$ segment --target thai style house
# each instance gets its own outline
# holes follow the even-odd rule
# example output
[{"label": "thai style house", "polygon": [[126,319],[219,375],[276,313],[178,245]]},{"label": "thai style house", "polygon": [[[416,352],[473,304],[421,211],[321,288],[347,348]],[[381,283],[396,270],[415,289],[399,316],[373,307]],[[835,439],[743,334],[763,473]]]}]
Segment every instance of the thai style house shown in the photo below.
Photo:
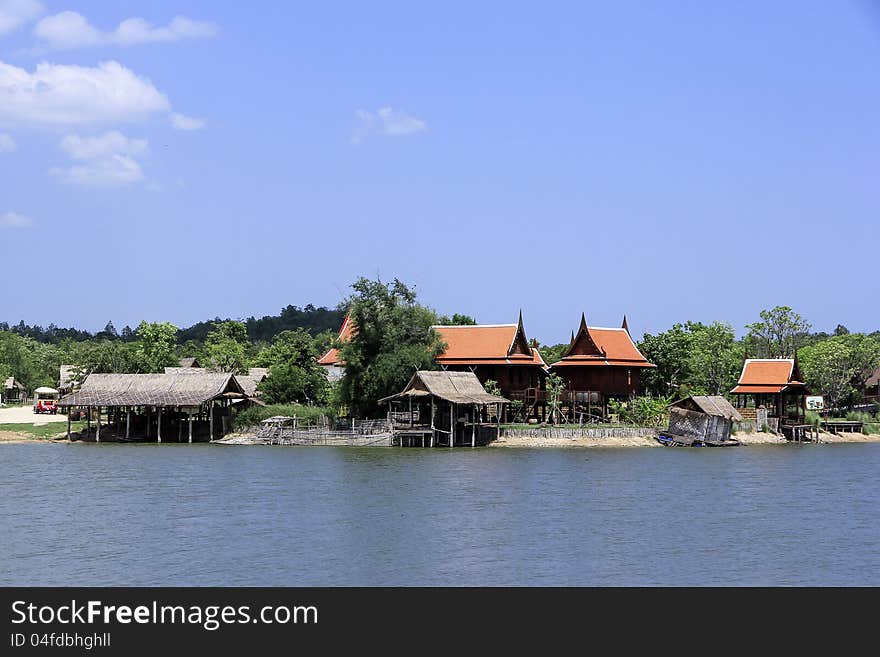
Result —
[{"label": "thai style house", "polygon": [[792,359],[746,359],[738,383],[731,391],[735,398],[735,405],[746,420],[755,422],[758,429],[762,428],[765,422],[773,429],[785,433],[785,427],[800,425],[804,423],[806,396],[809,392],[802,378],[796,357]]},{"label": "thai style house", "polygon": [[5,381],[2,390],[0,390],[0,401],[7,403],[17,403],[24,402],[27,398],[27,390],[25,386],[14,377],[9,377]]},{"label": "thai style house", "polygon": [[[342,377],[344,369],[344,362],[341,360],[338,348],[332,347],[323,355],[318,360],[318,364],[322,366],[327,372],[328,380],[332,382],[338,380]],[[346,342],[350,340],[354,331],[354,326],[350,316],[346,315],[337,337],[338,342]]]},{"label": "thai style house", "polygon": [[432,327],[446,346],[443,352],[435,359],[443,370],[473,372],[481,383],[491,380],[496,382],[504,398],[525,402],[531,414],[535,414],[537,397],[536,393],[542,389],[546,373],[546,365],[539,352],[526,338],[521,313],[516,324],[478,325],[437,325]]},{"label": "thai style house", "polygon": [[584,415],[591,416],[608,414],[608,400],[613,399],[625,400],[641,393],[640,373],[644,369],[655,368],[637,348],[630,335],[625,316],[621,328],[589,327],[583,314],[576,334],[572,336],[570,346],[561,359],[550,366],[551,371],[559,376],[565,384],[565,390],[560,401],[563,407],[562,412],[573,421]]},{"label": "thai style house", "polygon": [[873,402],[880,403],[880,368],[877,368],[866,381],[864,395],[864,400],[867,404]]}]

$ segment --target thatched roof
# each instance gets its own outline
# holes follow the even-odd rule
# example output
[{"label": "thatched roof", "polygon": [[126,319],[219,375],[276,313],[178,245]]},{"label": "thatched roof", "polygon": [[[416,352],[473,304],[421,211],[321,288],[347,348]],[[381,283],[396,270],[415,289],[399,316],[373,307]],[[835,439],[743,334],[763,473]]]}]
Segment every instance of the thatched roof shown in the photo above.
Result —
[{"label": "thatched roof", "polygon": [[713,416],[719,416],[729,420],[740,422],[743,418],[724,396],[702,396],[696,395],[680,400],[670,405],[673,407],[694,410]]},{"label": "thatched roof", "polygon": [[72,386],[78,367],[73,365],[60,365],[59,370],[59,386],[62,388],[68,388]]},{"label": "thatched roof", "polygon": [[257,385],[259,383],[258,379],[249,375],[241,375],[237,374],[235,377],[237,381],[241,386],[244,392],[247,397],[255,397]]},{"label": "thatched roof", "polygon": [[23,390],[25,389],[25,386],[18,381],[13,377],[8,377],[4,383],[4,389],[11,389],[15,388]]},{"label": "thatched roof", "polygon": [[448,402],[464,404],[483,404],[508,403],[507,399],[487,393],[473,372],[427,371],[417,371],[401,393],[382,399],[380,403],[388,402],[394,399],[410,397],[424,397],[433,396]]},{"label": "thatched roof", "polygon": [[193,369],[186,372],[172,368],[174,371],[161,374],[91,374],[85,379],[80,390],[64,396],[59,403],[60,406],[196,406],[225,394],[244,395],[244,390],[232,374]]},{"label": "thatched roof", "polygon": [[256,379],[258,382],[268,377],[269,368],[263,367],[253,367],[249,369],[248,375]]},{"label": "thatched roof", "polygon": [[200,365],[196,357],[190,357],[188,358],[183,358],[179,359],[179,366],[183,368],[199,368]]}]

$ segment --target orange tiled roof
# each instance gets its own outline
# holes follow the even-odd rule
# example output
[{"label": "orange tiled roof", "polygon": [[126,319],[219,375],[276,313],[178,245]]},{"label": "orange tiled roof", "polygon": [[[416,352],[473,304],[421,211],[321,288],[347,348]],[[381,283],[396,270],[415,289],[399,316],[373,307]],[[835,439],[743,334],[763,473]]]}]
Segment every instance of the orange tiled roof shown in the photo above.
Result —
[{"label": "orange tiled roof", "polygon": [[521,344],[517,352],[517,340],[520,329],[519,324],[506,324],[504,325],[485,325],[435,326],[431,327],[440,335],[442,341],[447,345],[443,353],[436,358],[437,363],[451,365],[531,365],[544,367],[544,362],[537,349],[527,347],[531,354],[524,354]]},{"label": "orange tiled roof", "polygon": [[794,359],[746,359],[737,386],[730,392],[741,394],[776,394],[791,386],[804,386],[804,383],[796,379],[799,373]]},{"label": "orange tiled roof", "polygon": [[583,314],[577,335],[573,337],[568,353],[550,367],[589,366],[620,366],[638,368],[650,368],[654,367],[637,348],[630,335],[624,318],[624,327],[618,328],[588,327]]},{"label": "orange tiled roof", "polygon": [[[325,354],[318,359],[318,364],[326,366],[341,366],[345,364],[339,359],[339,350],[336,348],[330,348]],[[354,325],[349,315],[346,315],[337,338],[338,342],[346,342],[350,340],[354,332]]]}]

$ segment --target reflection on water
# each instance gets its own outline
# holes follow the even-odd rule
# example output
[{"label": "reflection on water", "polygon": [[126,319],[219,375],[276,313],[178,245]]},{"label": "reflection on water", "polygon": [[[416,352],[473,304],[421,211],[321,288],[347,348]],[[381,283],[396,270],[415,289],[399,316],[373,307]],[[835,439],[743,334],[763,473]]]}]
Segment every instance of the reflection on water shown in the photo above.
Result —
[{"label": "reflection on water", "polygon": [[679,450],[529,450],[497,449],[423,450],[145,445],[0,445],[0,585],[725,585],[880,585],[880,528],[876,481],[880,466],[880,445],[856,445]]}]

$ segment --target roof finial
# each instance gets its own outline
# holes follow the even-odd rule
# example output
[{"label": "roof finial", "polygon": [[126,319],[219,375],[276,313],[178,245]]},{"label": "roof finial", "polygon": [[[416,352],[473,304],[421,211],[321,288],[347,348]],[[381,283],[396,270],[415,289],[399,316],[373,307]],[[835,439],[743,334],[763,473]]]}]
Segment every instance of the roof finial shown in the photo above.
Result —
[{"label": "roof finial", "polygon": [[586,331],[587,329],[587,323],[585,317],[585,313],[582,313],[582,316],[579,330]]},{"label": "roof finial", "polygon": [[622,327],[628,334],[629,332],[627,320],[626,314],[625,313],[623,317]]},{"label": "roof finial", "polygon": [[571,332],[570,345],[573,345],[575,340],[575,335],[573,329]]}]

